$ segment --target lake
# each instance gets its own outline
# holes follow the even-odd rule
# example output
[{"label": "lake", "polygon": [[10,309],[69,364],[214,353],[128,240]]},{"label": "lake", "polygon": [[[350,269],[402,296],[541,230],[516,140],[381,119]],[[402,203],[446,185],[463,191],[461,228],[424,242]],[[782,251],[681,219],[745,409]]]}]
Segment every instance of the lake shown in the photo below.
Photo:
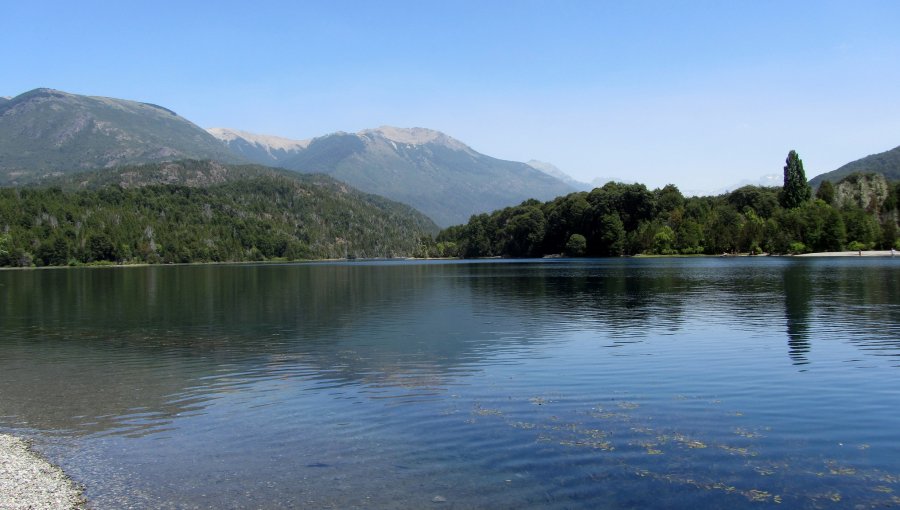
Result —
[{"label": "lake", "polygon": [[34,439],[36,448],[85,486],[92,508],[677,508],[863,508],[900,505],[900,258],[746,258],[727,258],[331,263],[271,265],[226,265],[0,271],[0,431]]}]

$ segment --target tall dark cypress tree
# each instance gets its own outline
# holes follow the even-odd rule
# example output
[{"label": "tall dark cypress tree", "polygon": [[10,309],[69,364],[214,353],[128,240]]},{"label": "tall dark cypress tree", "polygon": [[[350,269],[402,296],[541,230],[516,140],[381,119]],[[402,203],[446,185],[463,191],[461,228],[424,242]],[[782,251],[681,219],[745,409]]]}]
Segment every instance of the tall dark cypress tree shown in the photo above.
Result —
[{"label": "tall dark cypress tree", "polygon": [[791,150],[788,155],[784,169],[784,182],[781,197],[781,205],[785,208],[795,208],[810,199],[811,195],[811,188],[807,181],[801,160],[795,150]]}]

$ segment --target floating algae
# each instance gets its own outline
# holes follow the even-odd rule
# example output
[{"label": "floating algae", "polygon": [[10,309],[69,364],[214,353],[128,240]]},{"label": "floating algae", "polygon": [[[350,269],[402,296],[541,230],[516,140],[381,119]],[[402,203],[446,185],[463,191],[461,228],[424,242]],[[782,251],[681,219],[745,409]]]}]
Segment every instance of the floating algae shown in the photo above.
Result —
[{"label": "floating algae", "polygon": [[755,489],[751,489],[742,493],[751,501],[758,502],[765,502],[770,500],[773,496],[769,492]]},{"label": "floating algae", "polygon": [[[527,400],[533,406],[528,421],[507,419],[503,409],[475,406],[472,416],[495,417],[513,429],[532,434],[536,443],[555,445],[569,449],[597,452],[593,462],[640,478],[687,489],[715,492],[740,498],[755,504],[786,504],[793,507],[812,506],[832,507],[845,506],[886,507],[900,504],[900,497],[895,495],[900,476],[875,470],[862,470],[843,460],[779,456],[792,449],[761,442],[771,427],[734,427],[730,429],[737,444],[714,440],[727,436],[704,437],[702,429],[680,430],[678,415],[654,416],[651,408],[629,400],[618,400],[611,409],[598,406],[586,410],[572,409],[564,410],[556,409],[550,414],[541,414],[549,401],[541,397],[533,397]],[[744,458],[740,464],[718,462],[724,455]],[[610,476],[601,477],[590,476],[591,483],[608,484]],[[689,401],[692,406],[703,399],[684,397],[673,401]],[[720,419],[726,419],[734,414],[719,410]],[[710,464],[727,467],[713,471]],[[822,483],[833,485],[823,490]],[[866,450],[858,446],[851,451]]]},{"label": "floating algae", "polygon": [[754,431],[750,431],[740,427],[734,429],[734,433],[739,436],[749,439],[757,439],[763,436],[759,433]]}]

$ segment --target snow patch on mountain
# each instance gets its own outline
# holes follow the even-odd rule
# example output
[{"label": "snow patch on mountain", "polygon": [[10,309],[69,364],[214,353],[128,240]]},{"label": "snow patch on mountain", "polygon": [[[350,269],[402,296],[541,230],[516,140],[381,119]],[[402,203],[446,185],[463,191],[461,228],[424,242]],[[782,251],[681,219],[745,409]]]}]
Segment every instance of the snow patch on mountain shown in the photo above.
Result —
[{"label": "snow patch on mountain", "polygon": [[270,152],[273,150],[296,151],[304,149],[309,146],[311,140],[295,140],[269,135],[263,135],[227,128],[210,128],[206,130],[213,136],[226,143],[241,139],[265,148]]},{"label": "snow patch on mountain", "polygon": [[437,143],[461,150],[468,150],[469,147],[457,140],[439,131],[425,128],[413,127],[415,128],[401,128],[390,126],[382,126],[375,129],[369,129],[361,131],[357,134],[361,136],[381,137],[396,143],[415,146],[431,143]]}]

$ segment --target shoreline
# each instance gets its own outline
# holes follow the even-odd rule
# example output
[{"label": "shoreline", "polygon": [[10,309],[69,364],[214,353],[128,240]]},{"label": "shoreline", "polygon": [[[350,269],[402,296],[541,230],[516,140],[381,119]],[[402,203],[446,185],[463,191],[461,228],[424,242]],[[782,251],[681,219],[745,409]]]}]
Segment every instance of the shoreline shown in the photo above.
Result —
[{"label": "shoreline", "polygon": [[[116,268],[121,269],[130,268],[153,267],[206,266],[235,265],[269,265],[292,264],[307,264],[345,262],[392,261],[438,261],[507,259],[503,257],[496,256],[492,257],[478,257],[469,259],[454,257],[398,257],[394,258],[326,259],[247,261],[197,262],[156,264],[146,263],[132,263],[87,264],[72,266],[44,266],[38,267],[0,266],[0,271],[86,269]],[[865,250],[859,251],[817,252],[798,254],[776,254],[762,253],[756,254],[742,253],[706,254],[676,254],[666,255],[646,254],[626,255],[619,257],[600,257],[604,258],[692,258],[769,257],[900,257],[900,251],[882,250]],[[578,259],[583,257],[542,256],[538,259],[550,259],[565,258]]]},{"label": "shoreline", "polygon": [[867,250],[863,251],[851,251],[829,252],[819,252],[794,255],[798,257],[871,257],[875,256],[880,257],[889,257],[896,256],[900,257],[900,252],[891,253],[891,250]]},{"label": "shoreline", "polygon": [[6,434],[0,434],[0,509],[84,510],[86,502],[80,487],[63,472],[61,468],[52,464],[31,448],[28,441],[18,437]]}]

